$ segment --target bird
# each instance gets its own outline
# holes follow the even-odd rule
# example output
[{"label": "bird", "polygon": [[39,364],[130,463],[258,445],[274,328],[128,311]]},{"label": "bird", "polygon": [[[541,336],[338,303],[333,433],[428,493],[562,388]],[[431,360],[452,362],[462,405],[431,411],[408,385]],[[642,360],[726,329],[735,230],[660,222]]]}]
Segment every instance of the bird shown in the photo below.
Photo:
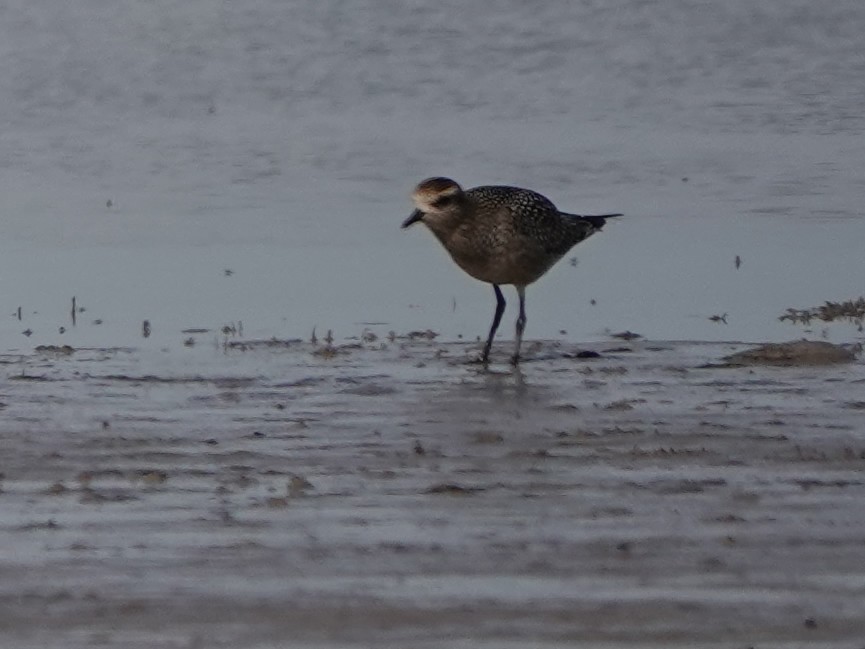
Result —
[{"label": "bird", "polygon": [[515,344],[511,362],[515,366],[519,363],[522,338],[526,323],[525,302],[525,288],[540,278],[575,245],[602,229],[607,218],[619,217],[623,214],[581,215],[560,212],[548,198],[532,190],[502,185],[490,185],[464,189],[454,180],[444,177],[431,177],[420,182],[411,194],[415,209],[402,224],[403,229],[422,222],[441,243],[458,266],[471,276],[493,286],[496,302],[493,320],[480,360],[486,367],[493,341],[506,305],[500,285],[514,285],[519,299],[519,313],[516,323]]}]

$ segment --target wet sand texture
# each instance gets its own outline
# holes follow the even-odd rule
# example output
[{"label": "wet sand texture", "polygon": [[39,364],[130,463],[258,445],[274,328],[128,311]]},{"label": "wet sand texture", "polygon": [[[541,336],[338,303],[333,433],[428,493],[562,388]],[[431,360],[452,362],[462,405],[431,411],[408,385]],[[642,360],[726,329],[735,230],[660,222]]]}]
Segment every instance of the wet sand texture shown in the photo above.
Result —
[{"label": "wet sand texture", "polygon": [[763,365],[796,366],[822,365],[855,361],[856,355],[853,349],[843,346],[822,341],[801,340],[782,343],[771,343],[744,350],[730,355],[725,358],[726,363],[732,366],[741,365]]},{"label": "wet sand texture", "polygon": [[488,374],[465,362],[474,347],[419,340],[338,348],[324,356],[304,342],[215,350],[201,346],[170,353],[91,349],[0,358],[0,445],[4,448],[0,497],[0,645],[19,648],[136,647],[575,647],[861,647],[865,637],[865,432],[863,424],[865,369],[861,360],[825,366],[709,368],[745,345],[633,342],[593,359],[580,359],[572,346],[529,343],[522,372],[512,373],[502,350]]}]

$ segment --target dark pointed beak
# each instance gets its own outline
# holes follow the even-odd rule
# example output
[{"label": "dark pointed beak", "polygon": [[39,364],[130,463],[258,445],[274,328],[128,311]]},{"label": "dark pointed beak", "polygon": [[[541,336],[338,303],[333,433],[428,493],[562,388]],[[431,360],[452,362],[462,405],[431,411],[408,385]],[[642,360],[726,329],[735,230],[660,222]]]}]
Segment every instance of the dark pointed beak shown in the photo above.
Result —
[{"label": "dark pointed beak", "polygon": [[419,210],[415,210],[402,224],[402,229],[407,228],[415,223],[420,221],[423,219],[424,213]]}]

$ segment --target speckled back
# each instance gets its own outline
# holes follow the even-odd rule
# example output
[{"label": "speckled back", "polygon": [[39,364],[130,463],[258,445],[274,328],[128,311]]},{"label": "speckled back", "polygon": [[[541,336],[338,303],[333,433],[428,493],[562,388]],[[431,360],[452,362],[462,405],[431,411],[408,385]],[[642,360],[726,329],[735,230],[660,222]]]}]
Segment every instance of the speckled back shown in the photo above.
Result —
[{"label": "speckled back", "polygon": [[530,190],[508,186],[480,186],[466,191],[467,197],[476,205],[475,218],[482,220],[484,214],[500,214],[502,209],[506,209],[510,214],[514,231],[531,239],[541,246],[544,251],[552,255],[563,255],[572,247],[598,229],[575,215],[562,214],[550,200],[538,193]]}]

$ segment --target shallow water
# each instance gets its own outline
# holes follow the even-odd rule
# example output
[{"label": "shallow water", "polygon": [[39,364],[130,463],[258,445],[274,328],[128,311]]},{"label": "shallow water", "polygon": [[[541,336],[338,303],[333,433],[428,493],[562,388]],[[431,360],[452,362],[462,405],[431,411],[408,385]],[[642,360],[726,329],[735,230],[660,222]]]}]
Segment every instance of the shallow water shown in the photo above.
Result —
[{"label": "shallow water", "polygon": [[[359,334],[368,321],[399,331],[430,327],[450,338],[483,336],[492,315],[492,291],[458,272],[430,236],[397,228],[410,207],[407,194],[419,178],[447,174],[465,184],[506,183],[533,187],[570,211],[623,211],[628,215],[571,254],[529,292],[529,337],[592,340],[624,328],[667,339],[773,339],[800,336],[803,330],[775,321],[787,306],[804,307],[859,295],[865,225],[861,210],[865,57],[861,47],[865,8],[854,0],[819,7],[800,1],[747,2],[502,3],[496,9],[426,2],[298,5],[267,1],[215,8],[200,0],[111,7],[87,0],[76,4],[8,2],[0,12],[0,112],[6,125],[0,134],[0,286],[7,315],[21,306],[24,318],[0,320],[0,348],[29,349],[35,344],[141,344],[141,320],[151,320],[155,345],[181,345],[186,327],[216,328],[239,320],[256,335],[305,336],[316,326],[345,337]],[[74,330],[67,319],[72,295],[89,309]],[[826,335],[850,340],[857,332],[833,326]],[[727,313],[727,326],[707,319]]]}]

